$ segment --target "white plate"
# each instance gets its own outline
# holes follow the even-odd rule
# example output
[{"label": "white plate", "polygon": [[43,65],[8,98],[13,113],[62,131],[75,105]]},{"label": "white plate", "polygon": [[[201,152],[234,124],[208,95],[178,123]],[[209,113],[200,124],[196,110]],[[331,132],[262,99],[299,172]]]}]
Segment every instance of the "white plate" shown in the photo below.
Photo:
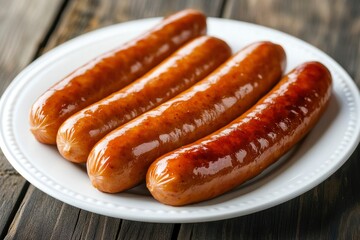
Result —
[{"label": "white plate", "polygon": [[268,40],[281,44],[285,48],[288,58],[288,70],[307,60],[319,60],[330,69],[334,79],[334,87],[330,105],[325,114],[315,128],[289,156],[285,158],[252,181],[224,195],[212,200],[189,206],[179,207],[166,206],[153,199],[147,191],[144,185],[135,188],[125,193],[111,195],[99,192],[91,186],[84,167],[75,165],[62,159],[54,147],[40,144],[34,139],[29,130],[28,116],[30,107],[37,97],[57,81],[79,66],[103,52],[109,50],[142,32],[158,22],[158,18],[130,22],[107,27],[76,38],[48,52],[31,64],[16,77],[3,95],[0,104],[1,134],[0,141],[3,152],[15,169],[31,183],[44,192],[68,204],[93,212],[114,217],[133,220],[153,222],[196,222],[217,220],[244,215],[271,207],[293,198],[312,188],[323,181],[338,169],[348,158],[359,142],[360,130],[360,103],[358,89],[350,77],[335,61],[319,50],[302,41],[278,31],[255,25],[231,20],[208,18],[209,34],[222,38],[236,51],[248,44],[258,40]]}]

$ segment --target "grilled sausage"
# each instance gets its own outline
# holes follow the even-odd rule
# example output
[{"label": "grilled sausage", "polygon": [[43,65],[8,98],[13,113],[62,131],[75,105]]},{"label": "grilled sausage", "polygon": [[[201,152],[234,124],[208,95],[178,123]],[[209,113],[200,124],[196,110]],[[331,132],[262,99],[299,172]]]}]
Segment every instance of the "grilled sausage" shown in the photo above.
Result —
[{"label": "grilled sausage", "polygon": [[162,203],[178,206],[197,202],[213,198],[228,191],[259,174],[278,159],[310,131],[325,110],[331,94],[331,76],[326,67],[317,62],[308,62],[296,68],[281,80],[276,87],[265,96],[255,105],[244,114],[225,127],[206,137],[186,146],[182,147],[159,158],[149,167],[147,175],[147,186],[153,196]]},{"label": "grilled sausage", "polygon": [[231,56],[231,48],[223,41],[215,37],[203,36],[195,39],[180,49],[152,70],[139,79],[120,90],[92,105],[83,109],[66,120],[59,129],[57,136],[57,148],[64,158],[77,163],[86,162],[89,153],[94,145],[103,137],[112,130],[141,114],[153,108],[175,96],[206,76]]},{"label": "grilled sausage", "polygon": [[97,143],[90,153],[87,163],[88,174],[94,186],[102,191],[112,193],[121,191],[131,188],[145,180],[147,169],[154,160],[164,154],[207,135],[230,122],[254,104],[264,94],[280,80],[285,64],[285,53],[281,46],[268,42],[253,43],[239,52],[232,57],[204,79],[177,96],[114,130]]},{"label": "grilled sausage", "polygon": [[206,30],[206,17],[200,12],[193,10],[185,10],[177,13],[166,18],[153,28],[137,38],[128,42],[120,47],[109,52],[105,53],[79,68],[57,83],[36,100],[31,109],[30,114],[30,130],[38,141],[47,144],[55,144],[57,131],[62,123],[73,114],[80,110],[120,89],[144,74],[167,57],[182,45],[195,37],[205,34]]}]

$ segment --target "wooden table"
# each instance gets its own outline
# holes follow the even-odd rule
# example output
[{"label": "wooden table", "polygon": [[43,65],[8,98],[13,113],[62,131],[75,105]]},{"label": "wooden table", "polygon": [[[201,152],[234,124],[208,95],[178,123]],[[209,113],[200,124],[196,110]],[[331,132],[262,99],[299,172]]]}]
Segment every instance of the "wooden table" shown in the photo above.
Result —
[{"label": "wooden table", "polygon": [[[359,145],[356,150],[345,164],[332,176],[318,186],[296,198],[266,210],[249,215],[221,221],[203,223],[181,224],[163,224],[138,222],[102,216],[73,207],[55,199],[35,188],[14,170],[2,153],[0,155],[0,239],[135,239],[279,239],[360,239],[360,150]],[[66,41],[89,31],[113,24],[141,18],[167,15],[178,10],[191,7],[202,10],[209,16],[235,19],[267,26],[291,34],[312,44],[325,52],[337,61],[350,74],[359,88],[360,84],[360,3],[356,0],[313,0],[292,1],[270,0],[180,0],[176,1],[164,0],[124,0],[120,1],[112,0],[50,0],[0,0],[0,95],[6,88],[16,75],[31,62],[47,51]]]}]

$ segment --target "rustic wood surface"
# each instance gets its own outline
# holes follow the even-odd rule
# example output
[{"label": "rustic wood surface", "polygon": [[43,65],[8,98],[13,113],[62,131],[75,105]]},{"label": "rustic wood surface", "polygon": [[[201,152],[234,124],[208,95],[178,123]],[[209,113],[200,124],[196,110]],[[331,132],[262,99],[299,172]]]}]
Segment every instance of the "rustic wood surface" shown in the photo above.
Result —
[{"label": "rustic wood surface", "polygon": [[[107,217],[85,211],[63,203],[38,190],[30,184],[15,171],[0,151],[0,239],[193,239],[360,239],[360,161],[359,146],[345,164],[334,174],[321,184],[297,198],[263,211],[245,216],[221,221],[203,223],[173,224],[145,223]],[[175,1],[163,0],[122,0],[51,0],[0,0],[0,94],[2,94],[15,76],[32,61],[45,52],[70,39],[89,31],[113,24],[135,19],[166,15],[185,8],[194,8],[202,10],[209,16],[228,18],[259,24],[283,31],[311,43],[331,56],[349,73],[359,87],[360,83],[360,3],[356,0],[285,1],[281,0],[179,0]]]}]

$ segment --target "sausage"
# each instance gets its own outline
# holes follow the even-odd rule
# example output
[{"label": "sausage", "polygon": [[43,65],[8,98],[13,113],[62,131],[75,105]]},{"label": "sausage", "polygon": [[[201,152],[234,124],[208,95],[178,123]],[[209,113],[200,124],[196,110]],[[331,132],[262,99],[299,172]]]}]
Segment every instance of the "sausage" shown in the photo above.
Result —
[{"label": "sausage", "polygon": [[89,154],[87,165],[88,174],[93,185],[101,191],[113,193],[123,191],[135,186],[145,180],[147,169],[154,160],[164,154],[207,135],[225,125],[245,111],[280,80],[285,66],[285,53],[282,47],[270,42],[253,43],[236,54],[205,78],[175,97],[114,130],[97,143]]},{"label": "sausage", "polygon": [[57,146],[59,151],[63,157],[71,161],[79,163],[86,162],[89,153],[94,145],[103,137],[112,130],[175,96],[206,76],[231,56],[231,49],[225,42],[217,38],[208,36],[203,36],[195,39],[180,49],[152,70],[139,79],[120,90],[92,105],[81,110],[66,120],[59,129],[57,136]]},{"label": "sausage", "polygon": [[147,174],[147,187],[155,198],[162,203],[176,206],[194,203],[213,198],[228,191],[261,173],[265,169],[275,162],[310,131],[325,110],[331,94],[331,76],[326,67],[317,62],[308,62],[296,68],[286,76],[265,96],[255,105],[241,116],[225,127],[191,144],[184,146],[157,159],[149,168]]},{"label": "sausage", "polygon": [[122,88],[144,74],[163,60],[185,43],[194,38],[205,34],[206,30],[206,17],[200,12],[193,10],[184,10],[166,18],[149,31],[113,50],[103,54],[79,68],[57,83],[36,100],[30,111],[30,130],[38,141],[47,144],[56,144],[56,134],[61,124],[69,117],[78,111]]}]

